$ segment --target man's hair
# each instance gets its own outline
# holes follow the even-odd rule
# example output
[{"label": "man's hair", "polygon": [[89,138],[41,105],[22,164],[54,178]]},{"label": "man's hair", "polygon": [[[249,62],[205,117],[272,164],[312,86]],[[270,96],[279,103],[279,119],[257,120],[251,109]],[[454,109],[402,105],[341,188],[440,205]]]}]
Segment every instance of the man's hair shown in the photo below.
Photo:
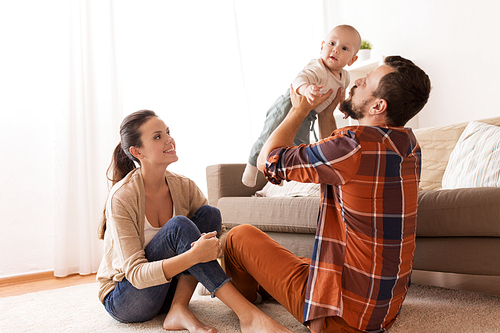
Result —
[{"label": "man's hair", "polygon": [[384,59],[384,64],[391,67],[394,71],[387,74],[382,77],[377,88],[373,94],[374,97],[383,99],[387,101],[387,121],[389,126],[403,126],[421,110],[427,102],[431,88],[431,83],[428,75],[411,61],[399,56],[389,56]]}]

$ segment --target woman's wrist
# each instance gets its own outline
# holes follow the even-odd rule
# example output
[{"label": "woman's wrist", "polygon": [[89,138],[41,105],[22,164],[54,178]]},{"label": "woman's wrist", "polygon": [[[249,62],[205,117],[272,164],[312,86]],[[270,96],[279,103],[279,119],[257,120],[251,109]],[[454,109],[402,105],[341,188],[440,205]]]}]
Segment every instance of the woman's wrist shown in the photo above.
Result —
[{"label": "woman's wrist", "polygon": [[199,263],[196,254],[193,250],[193,247],[191,249],[183,253],[173,257],[162,260],[162,266],[165,277],[167,280],[182,272]]}]

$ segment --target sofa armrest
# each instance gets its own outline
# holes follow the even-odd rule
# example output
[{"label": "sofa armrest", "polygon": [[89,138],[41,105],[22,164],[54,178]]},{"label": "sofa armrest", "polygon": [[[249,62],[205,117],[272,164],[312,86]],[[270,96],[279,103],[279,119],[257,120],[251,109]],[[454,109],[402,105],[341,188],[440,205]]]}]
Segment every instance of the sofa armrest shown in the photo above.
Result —
[{"label": "sofa armrest", "polygon": [[243,184],[241,180],[246,164],[217,164],[215,165],[211,165],[206,168],[208,199],[210,205],[216,206],[219,199],[223,197],[249,197],[259,190],[262,189],[267,182],[263,174],[259,171],[257,179],[256,186],[252,187],[248,187]]},{"label": "sofa armrest", "polygon": [[496,187],[481,187],[479,188],[465,188],[419,191],[419,199],[417,223],[417,237],[500,237],[500,188]]}]

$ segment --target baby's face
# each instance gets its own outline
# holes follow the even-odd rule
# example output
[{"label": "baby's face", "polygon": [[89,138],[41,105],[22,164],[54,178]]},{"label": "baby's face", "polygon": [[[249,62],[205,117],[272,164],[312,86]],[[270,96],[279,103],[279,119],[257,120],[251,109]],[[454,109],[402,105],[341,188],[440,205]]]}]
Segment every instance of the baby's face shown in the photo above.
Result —
[{"label": "baby's face", "polygon": [[359,49],[360,42],[359,39],[359,35],[351,30],[337,27],[331,31],[323,42],[321,49],[321,57],[325,65],[332,71],[338,72],[347,65],[351,65],[357,59],[356,55]]}]

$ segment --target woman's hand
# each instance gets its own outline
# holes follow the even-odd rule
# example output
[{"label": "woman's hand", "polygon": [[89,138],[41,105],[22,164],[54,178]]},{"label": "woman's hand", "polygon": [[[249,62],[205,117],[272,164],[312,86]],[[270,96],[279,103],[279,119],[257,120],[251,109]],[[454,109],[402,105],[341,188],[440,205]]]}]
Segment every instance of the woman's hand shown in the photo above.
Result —
[{"label": "woman's hand", "polygon": [[216,237],[218,232],[214,231],[213,232],[202,234],[199,239],[191,244],[191,250],[196,256],[198,262],[201,263],[212,261],[222,256],[222,248],[218,238]]},{"label": "woman's hand", "polygon": [[165,277],[167,280],[197,264],[208,262],[215,260],[222,255],[222,249],[216,231],[204,234],[202,234],[199,239],[191,244],[191,249],[178,255],[162,260],[162,266]]}]

